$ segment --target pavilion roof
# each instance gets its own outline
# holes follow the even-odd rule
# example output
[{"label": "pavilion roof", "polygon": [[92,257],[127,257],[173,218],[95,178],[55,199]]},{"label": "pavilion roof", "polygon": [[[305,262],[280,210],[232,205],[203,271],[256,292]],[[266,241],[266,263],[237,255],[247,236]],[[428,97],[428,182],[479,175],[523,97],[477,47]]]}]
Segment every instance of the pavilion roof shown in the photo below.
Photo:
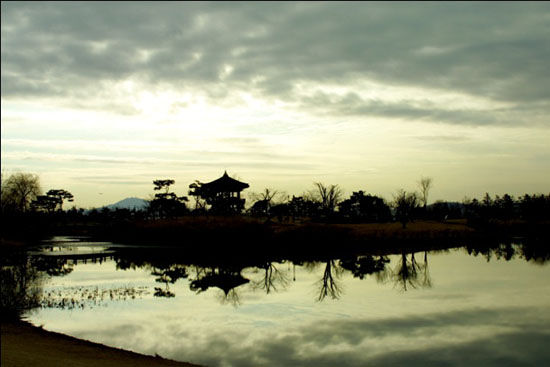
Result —
[{"label": "pavilion roof", "polygon": [[228,176],[226,171],[223,176],[215,180],[208,183],[203,183],[202,188],[210,191],[217,192],[239,192],[244,189],[249,187],[249,184],[239,181]]},{"label": "pavilion roof", "polygon": [[208,275],[201,279],[202,285],[208,288],[211,287],[216,287],[223,290],[226,295],[228,294],[230,290],[244,284],[248,283],[249,279],[244,278],[241,274],[212,274]]}]

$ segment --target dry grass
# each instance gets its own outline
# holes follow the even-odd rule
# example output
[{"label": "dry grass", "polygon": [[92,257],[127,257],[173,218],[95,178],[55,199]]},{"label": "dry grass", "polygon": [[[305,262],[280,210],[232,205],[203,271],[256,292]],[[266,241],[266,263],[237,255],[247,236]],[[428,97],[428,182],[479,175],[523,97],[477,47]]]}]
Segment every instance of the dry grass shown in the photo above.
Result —
[{"label": "dry grass", "polygon": [[407,224],[407,228],[403,229],[401,223],[327,224],[310,222],[300,223],[286,222],[280,223],[275,221],[267,222],[263,219],[247,217],[211,217],[203,216],[138,222],[132,223],[128,228],[113,228],[111,233],[106,233],[106,239],[113,239],[124,242],[135,243],[171,243],[177,245],[184,243],[194,243],[225,244],[230,242],[234,244],[236,249],[254,247],[259,251],[258,244],[269,243],[279,248],[283,248],[287,245],[297,245],[304,249],[309,247],[315,250],[317,243],[354,243],[369,241],[373,246],[377,243],[413,242],[442,241],[469,238],[475,231],[462,221],[457,221],[444,223],[433,221],[416,221]]},{"label": "dry grass", "polygon": [[350,229],[356,236],[377,237],[406,237],[410,235],[417,235],[419,234],[433,236],[440,234],[453,232],[472,233],[474,230],[466,225],[464,221],[445,222],[447,223],[432,221],[416,221],[407,224],[406,228],[402,228],[401,223],[374,223],[352,224],[340,224],[336,226]]}]

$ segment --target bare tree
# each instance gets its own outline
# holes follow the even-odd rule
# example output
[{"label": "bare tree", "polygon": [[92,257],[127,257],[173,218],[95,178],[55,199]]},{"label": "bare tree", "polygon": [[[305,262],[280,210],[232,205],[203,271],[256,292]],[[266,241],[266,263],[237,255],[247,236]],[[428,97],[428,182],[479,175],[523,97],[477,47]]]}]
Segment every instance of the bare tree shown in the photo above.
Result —
[{"label": "bare tree", "polygon": [[313,183],[317,189],[315,197],[320,201],[321,208],[324,213],[328,215],[333,213],[337,205],[340,201],[342,196],[342,191],[338,185],[330,185],[326,186],[319,182]]},{"label": "bare tree", "polygon": [[428,200],[428,196],[429,192],[433,185],[433,179],[429,177],[421,177],[421,178],[418,182],[418,183],[420,190],[420,198],[424,208],[426,208]]},{"label": "bare tree", "polygon": [[269,188],[265,188],[261,193],[251,193],[250,198],[255,201],[253,205],[250,209],[250,212],[253,214],[266,216],[270,217],[270,210],[274,199],[279,193],[278,191]]},{"label": "bare tree", "polygon": [[408,193],[401,189],[395,194],[393,203],[395,210],[395,214],[397,218],[402,224],[403,228],[406,228],[406,224],[413,219],[414,212],[418,205],[418,197],[416,192]]},{"label": "bare tree", "polygon": [[38,175],[20,172],[10,175],[1,186],[1,194],[2,208],[3,210],[9,207],[21,212],[24,212],[28,210],[32,201],[36,199],[37,196],[41,194],[40,184]]}]

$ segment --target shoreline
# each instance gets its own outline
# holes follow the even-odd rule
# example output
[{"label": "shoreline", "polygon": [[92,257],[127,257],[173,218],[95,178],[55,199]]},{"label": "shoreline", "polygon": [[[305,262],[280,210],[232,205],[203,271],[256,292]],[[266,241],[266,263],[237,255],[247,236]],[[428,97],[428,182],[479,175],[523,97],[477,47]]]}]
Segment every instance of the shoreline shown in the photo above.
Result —
[{"label": "shoreline", "polygon": [[85,367],[99,366],[106,367],[144,367],[148,366],[171,367],[200,367],[199,365],[183,362],[179,362],[163,358],[159,356],[149,356],[77,338],[63,334],[46,330],[33,325],[26,321],[1,321],[1,366],[6,367],[39,366],[44,367],[56,367],[62,365]]}]

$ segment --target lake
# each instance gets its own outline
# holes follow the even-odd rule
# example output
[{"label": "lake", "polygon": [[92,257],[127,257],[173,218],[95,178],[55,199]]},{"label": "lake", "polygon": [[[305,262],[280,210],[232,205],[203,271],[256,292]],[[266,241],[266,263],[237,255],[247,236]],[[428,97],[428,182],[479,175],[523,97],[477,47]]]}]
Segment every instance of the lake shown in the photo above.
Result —
[{"label": "lake", "polygon": [[106,242],[96,243],[77,238],[55,237],[30,252],[27,260],[40,276],[32,279],[37,305],[24,314],[25,319],[49,330],[132,351],[210,366],[430,366],[535,366],[550,365],[550,270],[547,253],[541,254],[517,242],[493,248],[460,248],[431,252],[353,256],[344,258],[278,259],[229,258],[224,261],[210,262],[199,259],[186,260],[185,254],[172,255],[169,248],[135,248]]}]

